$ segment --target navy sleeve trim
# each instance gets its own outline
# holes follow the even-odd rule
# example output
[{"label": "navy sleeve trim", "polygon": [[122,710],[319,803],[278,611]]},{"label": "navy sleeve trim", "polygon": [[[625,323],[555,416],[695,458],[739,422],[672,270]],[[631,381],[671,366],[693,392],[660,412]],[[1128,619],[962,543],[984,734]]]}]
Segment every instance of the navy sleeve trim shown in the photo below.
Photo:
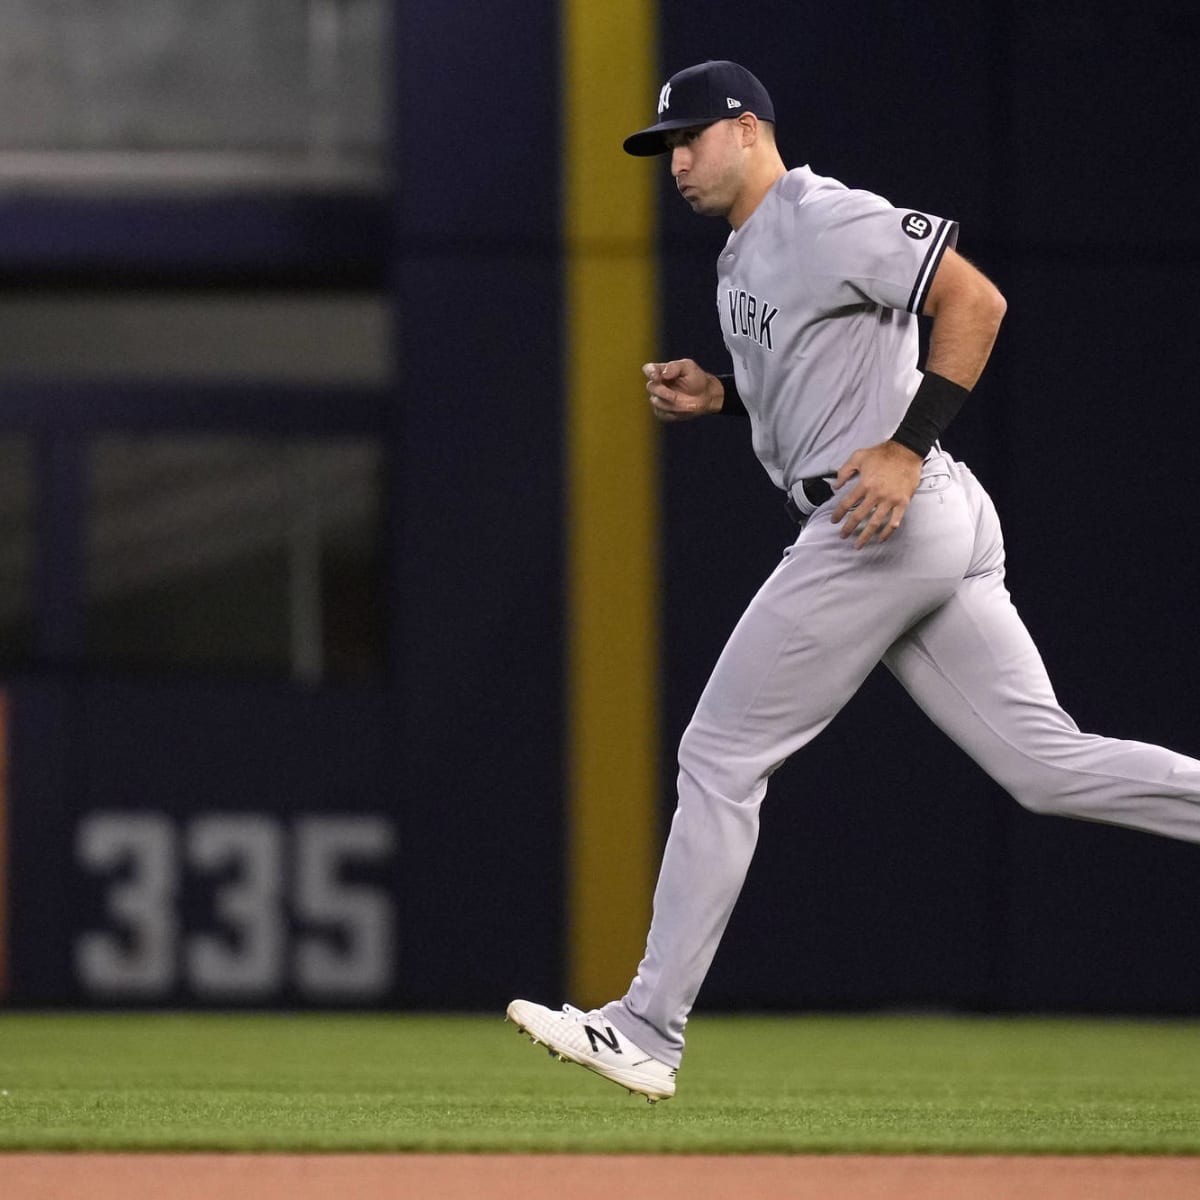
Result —
[{"label": "navy sleeve trim", "polygon": [[958,222],[943,219],[937,230],[921,267],[907,306],[908,311],[918,315],[922,312],[936,271],[947,247],[953,244],[957,234]]}]

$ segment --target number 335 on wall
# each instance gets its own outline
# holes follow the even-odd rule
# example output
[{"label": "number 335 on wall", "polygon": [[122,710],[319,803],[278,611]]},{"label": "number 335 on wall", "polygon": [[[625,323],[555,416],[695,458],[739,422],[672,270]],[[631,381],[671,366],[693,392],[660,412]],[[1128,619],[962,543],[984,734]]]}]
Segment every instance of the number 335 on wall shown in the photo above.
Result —
[{"label": "number 335 on wall", "polygon": [[78,867],[100,881],[103,916],[75,939],[74,962],[79,987],[94,998],[153,1000],[185,993],[199,999],[235,1001],[269,1000],[286,995],[318,1002],[367,1000],[385,995],[394,983],[395,901],[383,880],[394,878],[395,835],[391,821],[377,816],[305,816],[286,821],[271,814],[208,814],[179,820],[161,812],[94,812],[79,822],[74,843]]}]

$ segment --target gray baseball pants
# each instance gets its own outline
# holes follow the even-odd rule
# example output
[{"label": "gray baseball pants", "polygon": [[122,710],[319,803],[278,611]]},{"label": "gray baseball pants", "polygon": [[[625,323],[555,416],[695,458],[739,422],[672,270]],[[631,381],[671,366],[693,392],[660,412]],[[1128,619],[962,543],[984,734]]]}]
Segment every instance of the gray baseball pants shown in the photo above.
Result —
[{"label": "gray baseball pants", "polygon": [[882,660],[928,716],[1021,804],[1036,812],[1099,821],[1200,842],[1200,762],[1157,746],[1084,734],[1059,705],[1037,650],[1004,586],[1004,549],[999,523],[990,498],[965,466],[936,451],[928,460],[901,529],[892,539],[857,550],[829,519],[837,500],[827,501],[808,522],[738,622],[704,690],[679,749],[678,801],[661,864],[646,952],[627,995],[603,1008],[607,1019],[642,1048],[672,1066],[681,1062],[686,1022],[743,884],[757,842],[760,806],[772,771],[821,732]]}]

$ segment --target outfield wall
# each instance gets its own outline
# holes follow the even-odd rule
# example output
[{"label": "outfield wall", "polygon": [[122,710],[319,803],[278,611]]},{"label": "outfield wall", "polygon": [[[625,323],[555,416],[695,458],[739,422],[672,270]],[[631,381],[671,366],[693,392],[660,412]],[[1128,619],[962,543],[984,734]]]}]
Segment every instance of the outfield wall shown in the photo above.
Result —
[{"label": "outfield wall", "polygon": [[[621,850],[625,828],[652,860],[672,805],[673,749],[727,631],[790,537],[789,522],[734,422],[657,431],[640,407],[638,364],[649,353],[723,361],[712,305],[713,259],[724,233],[679,205],[661,166],[621,157],[596,87],[628,104],[628,73],[651,79],[708,55],[743,59],[773,90],[786,157],[963,223],[959,247],[1002,286],[1010,309],[991,368],[948,440],[995,494],[1009,540],[1009,583],[1068,708],[1084,727],[1200,753],[1190,687],[1200,664],[1189,509],[1178,499],[1200,423],[1190,399],[1200,366],[1186,295],[1198,252],[1195,172],[1171,134],[1190,101],[1196,22],[1171,5],[1054,10],[1018,3],[820,11],[772,1],[745,11],[662,0],[640,35],[645,6],[590,24],[548,0],[496,12],[451,0],[432,7],[397,4],[395,158],[387,192],[344,196],[0,196],[0,257],[15,288],[297,287],[374,289],[387,303],[392,332],[386,377],[369,385],[284,387],[0,378],[0,433],[28,450],[33,607],[4,650],[6,753],[0,880],[5,999],[13,1004],[493,1008],[514,994],[599,1002],[633,972],[650,887],[643,857]],[[701,1002],[715,1008],[895,1006],[1189,1012],[1200,994],[1194,848],[1021,812],[919,717],[889,679],[875,676],[820,741],[773,777],[758,858]],[[382,461],[375,605],[383,628],[371,670],[337,680],[199,662],[185,671],[98,663],[87,605],[91,448],[99,437],[155,434],[369,440]],[[625,364],[629,385],[607,384],[612,426],[640,431],[581,459],[578,366],[583,343]],[[630,270],[631,331],[618,283],[567,306],[588,267],[619,260]],[[586,216],[578,182],[619,200]],[[608,145],[614,159],[595,177],[583,168]],[[582,483],[597,515],[577,524]],[[638,527],[637,570],[622,535]],[[577,719],[604,689],[597,718]]]}]

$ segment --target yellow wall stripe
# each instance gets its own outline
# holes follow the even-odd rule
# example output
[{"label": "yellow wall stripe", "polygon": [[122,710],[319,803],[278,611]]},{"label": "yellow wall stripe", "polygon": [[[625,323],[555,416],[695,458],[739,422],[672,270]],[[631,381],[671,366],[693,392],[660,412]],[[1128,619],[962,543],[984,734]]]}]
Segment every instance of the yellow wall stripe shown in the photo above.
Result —
[{"label": "yellow wall stripe", "polygon": [[659,720],[657,428],[644,401],[639,366],[657,355],[654,177],[651,164],[629,158],[620,147],[624,136],[649,122],[657,89],[656,8],[653,0],[563,0],[563,132],[566,331],[569,641],[569,860],[568,984],[571,1001],[589,1007],[623,994],[642,955],[659,850],[657,812]]}]

